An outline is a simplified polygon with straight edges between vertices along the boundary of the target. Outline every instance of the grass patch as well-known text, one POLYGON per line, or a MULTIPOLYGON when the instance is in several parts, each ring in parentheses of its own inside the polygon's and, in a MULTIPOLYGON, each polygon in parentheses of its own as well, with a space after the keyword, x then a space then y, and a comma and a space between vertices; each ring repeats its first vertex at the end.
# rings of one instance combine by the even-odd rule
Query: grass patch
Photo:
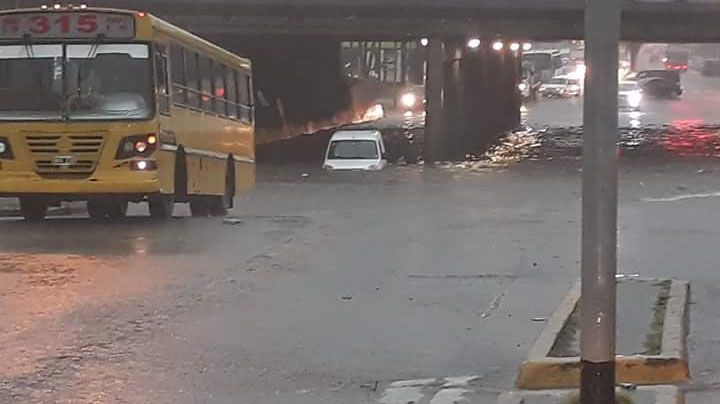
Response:
POLYGON ((662 340, 665 317, 667 306, 670 296, 670 289, 672 284, 672 280, 664 280, 653 285, 660 288, 654 308, 654 315, 650 327, 651 331, 647 336, 644 346, 645 350, 642 354, 647 355, 659 355, 662 351, 662 340))

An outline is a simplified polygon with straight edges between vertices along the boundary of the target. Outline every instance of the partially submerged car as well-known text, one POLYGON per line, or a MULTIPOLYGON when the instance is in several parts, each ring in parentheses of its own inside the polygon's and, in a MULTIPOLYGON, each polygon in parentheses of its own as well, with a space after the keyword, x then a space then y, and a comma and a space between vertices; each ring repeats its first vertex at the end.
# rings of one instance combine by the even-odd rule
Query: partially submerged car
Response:
POLYGON ((335 133, 331 138, 328 145, 323 166, 324 170, 353 170, 376 171, 384 169, 387 164, 385 157, 386 151, 381 132, 377 130, 343 130, 335 133))
POLYGON ((683 93, 683 89, 681 85, 680 74, 678 71, 663 70, 644 70, 636 73, 626 78, 627 81, 636 81, 646 95, 657 98, 679 98, 683 93))

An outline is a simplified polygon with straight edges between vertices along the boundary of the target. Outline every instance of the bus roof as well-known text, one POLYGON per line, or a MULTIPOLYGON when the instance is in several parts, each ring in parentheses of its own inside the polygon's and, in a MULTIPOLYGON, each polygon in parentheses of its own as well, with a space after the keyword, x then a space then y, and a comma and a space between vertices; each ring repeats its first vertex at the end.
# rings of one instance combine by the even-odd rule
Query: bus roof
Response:
MULTIPOLYGON (((101 12, 134 15, 138 23, 142 24, 143 20, 147 20, 153 30, 167 35, 187 45, 194 46, 200 48, 206 52, 218 57, 222 58, 227 61, 232 61, 241 68, 251 69, 251 61, 247 58, 241 57, 218 46, 192 33, 149 13, 137 10, 120 9, 116 8, 90 7, 81 8, 77 7, 72 8, 64 7, 58 10, 47 8, 35 7, 37 8, 28 8, 4 10, 0 10, 0 16, 11 14, 30 13, 40 13, 45 12, 49 13, 72 12, 101 12)), ((149 40, 153 38, 146 38, 149 40)))

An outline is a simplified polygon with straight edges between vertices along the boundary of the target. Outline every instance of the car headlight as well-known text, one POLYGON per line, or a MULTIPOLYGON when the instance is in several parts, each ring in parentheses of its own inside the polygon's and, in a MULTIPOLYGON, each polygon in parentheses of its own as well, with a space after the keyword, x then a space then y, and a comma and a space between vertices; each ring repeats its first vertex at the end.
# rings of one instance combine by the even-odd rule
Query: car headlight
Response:
POLYGON ((415 106, 417 102, 417 97, 415 94, 411 93, 406 93, 402 95, 400 100, 403 106, 410 108, 415 106))
POLYGON ((638 107, 640 104, 642 100, 642 93, 639 91, 633 91, 629 93, 627 97, 628 105, 632 107, 638 107))
POLYGON ((0 137, 0 158, 9 159, 10 159, 14 158, 10 144, 7 138, 5 137, 0 137))
POLYGON ((528 87, 526 83, 521 83, 519 84, 518 85, 518 89, 522 92, 526 91, 528 87))

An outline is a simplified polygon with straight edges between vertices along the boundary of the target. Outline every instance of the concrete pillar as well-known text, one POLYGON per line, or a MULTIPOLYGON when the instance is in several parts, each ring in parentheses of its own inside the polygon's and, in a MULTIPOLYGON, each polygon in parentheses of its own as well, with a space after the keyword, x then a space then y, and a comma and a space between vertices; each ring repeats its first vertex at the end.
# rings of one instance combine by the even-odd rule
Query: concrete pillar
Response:
POLYGON ((474 50, 466 49, 461 65, 461 73, 465 90, 463 95, 465 111, 464 116, 464 121, 465 132, 462 141, 462 153, 477 153, 481 148, 481 140, 491 114, 487 105, 491 102, 488 98, 489 84, 489 72, 487 63, 489 52, 486 45, 474 50))
POLYGON ((444 83, 445 69, 444 65, 445 43, 441 38, 430 38, 427 48, 427 70, 426 93, 427 102, 426 111, 426 122, 425 135, 423 147, 425 160, 429 162, 437 161, 445 157, 445 151, 443 146, 444 138, 447 133, 447 119, 445 115, 444 98, 444 83))
POLYGON ((636 42, 626 43, 626 50, 627 50, 630 62, 630 69, 633 71, 637 71, 638 65, 637 67, 639 54, 643 44, 636 42))
POLYGON ((447 156, 454 159, 463 157, 465 149, 463 145, 467 130, 465 115, 466 110, 464 96, 464 83, 461 66, 463 60, 464 40, 461 38, 446 41, 445 52, 444 105, 447 122, 447 135, 444 143, 447 156))

